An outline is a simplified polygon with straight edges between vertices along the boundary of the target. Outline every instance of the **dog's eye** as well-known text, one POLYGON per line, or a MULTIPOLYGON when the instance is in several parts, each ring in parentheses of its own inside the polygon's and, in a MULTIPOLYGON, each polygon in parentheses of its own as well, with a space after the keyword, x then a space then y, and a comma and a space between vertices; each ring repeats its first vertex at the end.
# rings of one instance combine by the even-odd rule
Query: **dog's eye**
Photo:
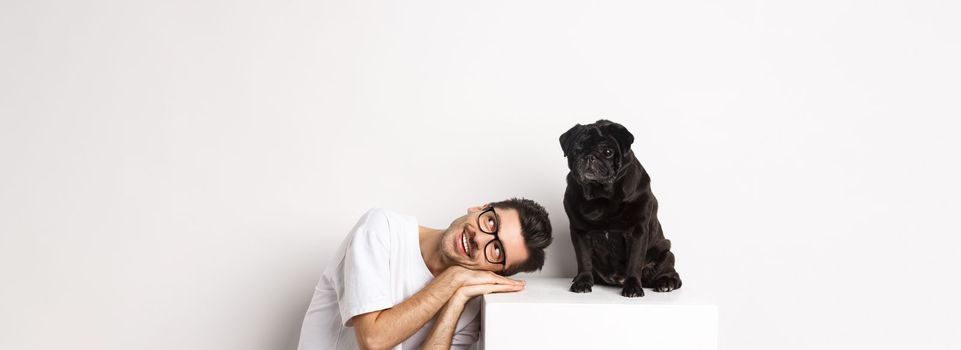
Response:
POLYGON ((614 155, 614 151, 613 150, 609 148, 605 148, 603 151, 604 156, 608 158, 612 157, 614 155))

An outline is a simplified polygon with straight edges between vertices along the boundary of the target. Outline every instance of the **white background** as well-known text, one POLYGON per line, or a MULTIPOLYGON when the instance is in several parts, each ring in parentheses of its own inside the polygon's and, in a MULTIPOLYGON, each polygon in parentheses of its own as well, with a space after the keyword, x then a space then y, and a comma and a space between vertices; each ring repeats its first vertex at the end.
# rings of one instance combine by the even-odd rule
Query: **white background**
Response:
POLYGON ((472 205, 518 195, 538 200, 550 211, 556 239, 541 276, 572 276, 575 269, 562 197, 566 165, 556 138, 571 126, 604 117, 624 124, 636 135, 635 152, 651 174, 665 232, 673 242, 685 288, 711 291, 720 307, 720 342, 722 349, 959 349, 959 236, 961 77, 961 7, 953 1, 406 1, 83 1, 1 0, 0 5, 0 349, 293 349, 313 286, 337 245, 360 215, 374 205, 416 215, 425 225, 442 228, 472 205))

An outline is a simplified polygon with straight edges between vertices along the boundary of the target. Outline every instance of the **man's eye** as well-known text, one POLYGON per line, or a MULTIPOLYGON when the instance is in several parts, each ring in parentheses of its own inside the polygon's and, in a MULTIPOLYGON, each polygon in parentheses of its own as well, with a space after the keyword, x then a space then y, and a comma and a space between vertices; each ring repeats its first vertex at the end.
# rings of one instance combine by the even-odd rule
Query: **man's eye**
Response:
POLYGON ((501 249, 499 245, 495 244, 494 247, 493 252, 494 250, 494 256, 498 258, 501 256, 501 249))
POLYGON ((495 226, 495 220, 492 218, 488 218, 487 225, 488 223, 488 228, 491 230, 493 230, 495 226))

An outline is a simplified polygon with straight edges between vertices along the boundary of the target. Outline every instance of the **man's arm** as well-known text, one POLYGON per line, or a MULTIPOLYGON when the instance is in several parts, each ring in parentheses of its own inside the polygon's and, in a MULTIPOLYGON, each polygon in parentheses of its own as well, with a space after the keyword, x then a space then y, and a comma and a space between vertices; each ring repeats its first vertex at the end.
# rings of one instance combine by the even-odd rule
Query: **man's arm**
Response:
POLYGON ((524 286, 523 284, 515 285, 505 285, 482 284, 480 285, 466 286, 458 289, 444 307, 439 316, 435 321, 433 328, 425 341, 423 349, 450 349, 457 322, 467 302, 472 298, 484 294, 504 292, 514 292, 522 290, 524 286))
POLYGON ((523 282, 512 280, 488 271, 476 271, 456 266, 447 269, 434 279, 423 289, 404 301, 388 309, 358 315, 352 318, 358 345, 364 349, 388 349, 402 342, 413 334, 435 315, 452 297, 461 286, 486 285, 501 285, 522 286, 523 282))
POLYGON ((433 328, 425 341, 422 349, 426 350, 431 349, 442 349, 446 350, 451 348, 452 339, 456 328, 457 323, 467 301, 461 301, 459 297, 455 294, 440 312, 435 320, 433 328))

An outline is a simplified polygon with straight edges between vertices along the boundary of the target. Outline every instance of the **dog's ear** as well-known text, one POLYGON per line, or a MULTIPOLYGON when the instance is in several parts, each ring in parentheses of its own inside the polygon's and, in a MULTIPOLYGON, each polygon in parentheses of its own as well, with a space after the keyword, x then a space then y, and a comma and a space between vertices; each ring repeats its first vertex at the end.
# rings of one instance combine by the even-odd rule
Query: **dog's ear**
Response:
POLYGON ((634 140, 634 136, 622 125, 611 121, 602 119, 603 120, 598 120, 596 124, 598 125, 602 132, 612 135, 616 139, 621 150, 625 152, 632 144, 634 140))
POLYGON ((573 143, 577 138, 584 128, 584 126, 580 124, 576 124, 576 125, 560 136, 559 140, 565 157, 571 152, 573 147, 573 143))

